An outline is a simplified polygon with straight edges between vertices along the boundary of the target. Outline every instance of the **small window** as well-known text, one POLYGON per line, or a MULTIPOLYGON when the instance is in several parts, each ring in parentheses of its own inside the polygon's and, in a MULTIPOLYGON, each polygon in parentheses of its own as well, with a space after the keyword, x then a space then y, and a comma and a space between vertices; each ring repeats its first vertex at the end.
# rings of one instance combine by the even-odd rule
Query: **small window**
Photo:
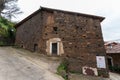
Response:
POLYGON ((87 47, 90 47, 90 45, 87 45, 87 47))
POLYGON ((45 35, 48 35, 46 32, 45 35))
POLYGON ((93 26, 96 28, 98 28, 98 26, 93 26))
POLYGON ((79 28, 82 30, 83 30, 83 28, 79 28))
POLYGON ((99 37, 99 35, 96 35, 96 37, 99 37))
POLYGON ((23 48, 23 45, 21 45, 21 48, 23 48))
POLYGON ((108 48, 112 49, 114 47, 111 45, 109 45, 108 48))
POLYGON ((74 47, 77 48, 77 46, 74 47))
POLYGON ((38 44, 34 44, 34 51, 36 52, 38 49, 38 44))
POLYGON ((53 27, 54 32, 55 31, 58 31, 58 28, 57 27, 53 27))
POLYGON ((83 34, 83 38, 86 38, 88 36, 84 35, 83 34))
POLYGON ((79 29, 79 26, 76 26, 76 29, 79 29))
POLYGON ((101 44, 98 44, 98 47, 101 47, 101 44))

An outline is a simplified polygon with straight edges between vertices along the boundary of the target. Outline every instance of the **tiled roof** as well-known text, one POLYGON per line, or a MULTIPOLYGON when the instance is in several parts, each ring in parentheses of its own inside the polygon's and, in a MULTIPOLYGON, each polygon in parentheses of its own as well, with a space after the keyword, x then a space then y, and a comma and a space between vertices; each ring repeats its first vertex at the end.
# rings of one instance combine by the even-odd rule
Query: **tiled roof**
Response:
POLYGON ((120 43, 116 42, 105 42, 106 53, 120 53, 120 43))

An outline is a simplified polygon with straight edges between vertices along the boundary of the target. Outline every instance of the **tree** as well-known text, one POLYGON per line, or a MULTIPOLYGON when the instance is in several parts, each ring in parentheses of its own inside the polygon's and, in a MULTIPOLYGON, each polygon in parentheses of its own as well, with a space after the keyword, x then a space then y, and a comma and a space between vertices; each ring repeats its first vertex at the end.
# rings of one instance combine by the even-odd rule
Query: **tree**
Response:
MULTIPOLYGON (((4 8, 4 0, 0 0, 0 13, 1 13, 4 8)), ((0 16, 1 16, 2 15, 0 15, 0 16)))
POLYGON ((16 4, 18 0, 0 0, 0 12, 3 16, 9 20, 11 20, 12 17, 14 17, 14 19, 16 15, 22 13, 20 10, 20 8, 16 5, 18 4, 16 4))
POLYGON ((15 33, 16 31, 14 27, 13 27, 15 24, 2 17, 0 17, 0 45, 3 44, 1 45, 6 44, 10 44, 14 43, 15 37, 15 33))
POLYGON ((3 37, 10 37, 15 35, 15 28, 13 27, 14 25, 15 24, 2 17, 0 17, 0 35, 3 37), (11 35, 12 34, 14 35, 11 35))

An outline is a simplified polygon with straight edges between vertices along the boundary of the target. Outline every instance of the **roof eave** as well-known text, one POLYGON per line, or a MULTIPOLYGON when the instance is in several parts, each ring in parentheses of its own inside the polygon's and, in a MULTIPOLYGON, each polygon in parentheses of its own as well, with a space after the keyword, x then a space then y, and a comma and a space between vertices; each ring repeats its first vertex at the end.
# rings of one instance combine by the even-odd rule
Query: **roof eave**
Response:
POLYGON ((76 12, 68 11, 61 10, 49 8, 43 7, 42 7, 36 11, 24 19, 13 27, 17 28, 25 22, 31 18, 42 10, 48 10, 55 11, 59 11, 69 13, 82 15, 87 17, 91 17, 97 19, 99 19, 101 23, 105 18, 105 17, 98 16, 86 14, 76 12))
POLYGON ((105 18, 105 17, 98 16, 89 14, 82 13, 69 11, 62 10, 50 8, 42 7, 40 8, 43 10, 55 11, 59 11, 69 13, 82 15, 88 17, 90 17, 98 19, 102 22, 105 18))
POLYGON ((40 12, 41 9, 38 9, 38 10, 34 12, 30 15, 18 23, 13 27, 17 28, 18 27, 25 22, 31 18, 35 15, 40 12))

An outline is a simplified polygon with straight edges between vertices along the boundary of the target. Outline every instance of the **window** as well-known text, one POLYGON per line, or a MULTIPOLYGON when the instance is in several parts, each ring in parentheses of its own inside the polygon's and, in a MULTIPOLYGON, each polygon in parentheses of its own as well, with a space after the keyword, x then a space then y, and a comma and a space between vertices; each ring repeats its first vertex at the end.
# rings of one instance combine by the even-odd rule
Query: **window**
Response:
POLYGON ((79 29, 79 26, 76 25, 76 29, 79 29))
POLYGON ((80 28, 80 30, 83 30, 83 28, 80 28))
POLYGON ((53 27, 53 31, 58 31, 58 28, 57 27, 53 27))
POLYGON ((34 51, 36 52, 38 49, 38 44, 34 44, 34 51))
POLYGON ((45 35, 48 35, 46 32, 45 35))
POLYGON ((96 28, 98 28, 98 26, 93 26, 96 28))
POLYGON ((99 37, 99 35, 96 35, 96 37, 99 37))
POLYGON ((111 49, 114 47, 111 45, 109 45, 108 48, 111 49))
POLYGON ((101 47, 101 44, 98 44, 98 47, 101 47))

